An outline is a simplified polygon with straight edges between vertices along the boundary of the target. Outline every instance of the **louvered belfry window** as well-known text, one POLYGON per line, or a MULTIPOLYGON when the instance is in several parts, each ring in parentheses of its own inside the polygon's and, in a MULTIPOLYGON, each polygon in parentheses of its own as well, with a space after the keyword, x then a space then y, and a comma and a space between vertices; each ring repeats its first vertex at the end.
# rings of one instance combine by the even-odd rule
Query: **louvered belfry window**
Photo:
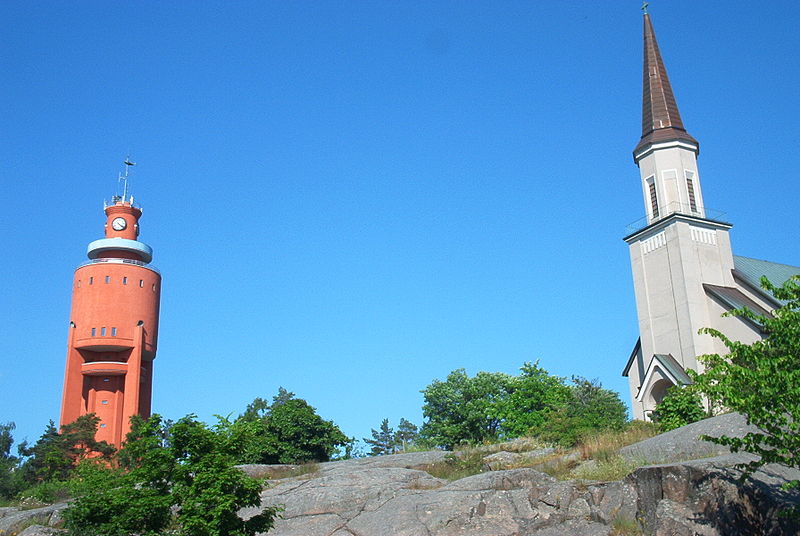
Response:
POLYGON ((692 172, 686 171, 686 178, 687 188, 690 206, 691 211, 695 213, 698 211, 694 189, 693 178, 692 172))
POLYGON ((655 183, 652 181, 648 183, 649 188, 652 216, 653 218, 657 218, 659 216, 657 195, 655 183))

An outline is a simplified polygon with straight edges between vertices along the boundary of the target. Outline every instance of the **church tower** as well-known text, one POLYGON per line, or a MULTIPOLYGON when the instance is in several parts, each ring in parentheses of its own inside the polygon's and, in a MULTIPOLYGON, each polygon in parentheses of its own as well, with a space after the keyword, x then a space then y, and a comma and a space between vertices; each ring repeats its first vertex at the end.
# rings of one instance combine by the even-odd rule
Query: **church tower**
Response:
POLYGON ((650 16, 644 13, 644 57, 642 135, 633 152, 633 159, 639 168, 644 205, 646 215, 624 240, 629 244, 636 299, 640 337, 623 374, 629 377, 634 418, 646 419, 671 385, 689 383, 685 369, 699 370, 700 365, 695 356, 718 351, 711 336, 698 334, 698 329, 716 324, 706 291, 709 286, 729 288, 735 285, 733 274, 734 262, 728 231, 732 226, 712 216, 705 206, 697 163, 699 144, 684 127, 659 49, 650 16))
POLYGON ((152 261, 152 248, 138 240, 141 211, 128 191, 128 171, 134 164, 126 159, 124 175, 119 178, 124 183, 123 194, 114 196, 111 204, 105 206, 105 237, 89 243, 87 253, 90 260, 77 268, 74 275, 64 386, 60 424, 68 424, 86 413, 94 413, 101 419, 96 440, 104 440, 119 447, 129 429, 129 418, 136 414, 146 417, 150 416, 153 364, 157 346, 161 277, 158 271, 148 264, 152 261))

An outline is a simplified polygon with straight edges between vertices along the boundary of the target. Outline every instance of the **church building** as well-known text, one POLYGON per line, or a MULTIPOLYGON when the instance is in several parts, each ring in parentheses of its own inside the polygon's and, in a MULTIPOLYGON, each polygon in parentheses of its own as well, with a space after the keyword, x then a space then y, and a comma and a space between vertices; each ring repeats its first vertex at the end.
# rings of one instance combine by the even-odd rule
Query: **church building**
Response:
POLYGON ((644 57, 642 135, 633 152, 633 159, 639 168, 646 216, 624 239, 629 245, 640 333, 623 372, 628 377, 634 418, 647 420, 670 386, 690 383, 686 370, 703 371, 698 355, 728 352, 722 342, 697 330, 706 327, 715 328, 733 339, 749 344, 762 337, 759 324, 740 317, 721 317, 724 312, 745 306, 758 313, 764 314, 782 305, 760 287, 760 279, 763 275, 778 285, 800 271, 798 267, 733 255, 729 233, 733 225, 706 208, 698 168, 699 143, 684 127, 659 49, 650 16, 644 13, 644 57))

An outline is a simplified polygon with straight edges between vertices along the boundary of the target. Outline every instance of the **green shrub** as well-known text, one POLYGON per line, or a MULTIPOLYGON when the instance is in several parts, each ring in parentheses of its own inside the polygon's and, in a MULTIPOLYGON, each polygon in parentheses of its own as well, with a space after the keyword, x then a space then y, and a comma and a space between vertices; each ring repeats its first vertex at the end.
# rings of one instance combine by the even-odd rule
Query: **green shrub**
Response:
POLYGON ((665 432, 700 420, 708 416, 700 397, 691 386, 686 387, 680 386, 673 386, 668 389, 664 398, 656 407, 652 415, 653 421, 659 424, 661 431, 665 432))
POLYGON ((43 504, 53 504, 58 502, 62 502, 68 499, 72 496, 69 483, 64 481, 55 480, 51 481, 47 481, 34 485, 23 491, 19 494, 19 498, 24 502, 34 501, 43 504))

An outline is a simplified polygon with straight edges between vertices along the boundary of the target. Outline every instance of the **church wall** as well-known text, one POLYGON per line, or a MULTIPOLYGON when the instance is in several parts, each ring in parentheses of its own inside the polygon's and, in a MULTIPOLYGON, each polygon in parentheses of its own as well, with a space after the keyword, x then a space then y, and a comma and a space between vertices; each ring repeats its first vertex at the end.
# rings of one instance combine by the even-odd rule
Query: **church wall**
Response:
MULTIPOLYGON (((736 317, 727 317, 721 316, 729 309, 721 304, 714 298, 710 296, 708 296, 708 305, 711 317, 711 322, 709 326, 721 332, 731 339, 737 341, 749 344, 761 339, 759 331, 751 324, 736 317)), ((723 342, 708 335, 704 335, 712 341, 712 350, 705 353, 727 354, 728 350, 723 343, 723 342)))

